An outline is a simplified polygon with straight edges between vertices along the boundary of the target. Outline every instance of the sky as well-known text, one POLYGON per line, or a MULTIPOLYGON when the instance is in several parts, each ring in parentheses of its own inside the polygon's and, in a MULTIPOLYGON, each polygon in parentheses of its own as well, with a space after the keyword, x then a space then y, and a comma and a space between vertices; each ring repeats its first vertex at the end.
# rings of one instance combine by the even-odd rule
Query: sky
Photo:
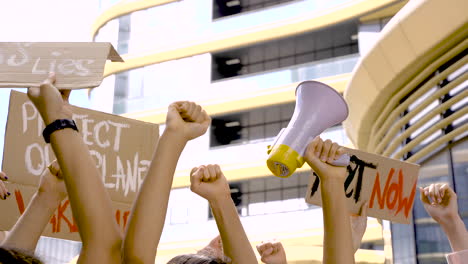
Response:
MULTIPOLYGON (((99 13, 99 0, 0 0, 0 42, 83 42, 92 40, 90 33, 92 24, 99 13)), ((0 165, 2 164, 5 129, 6 122, 8 114, 8 106, 10 89, 0 88, 0 165)), ((73 91, 70 101, 73 104, 84 107, 89 107, 89 103, 86 90, 73 91)), ((26 92, 26 88, 18 90, 26 92)))

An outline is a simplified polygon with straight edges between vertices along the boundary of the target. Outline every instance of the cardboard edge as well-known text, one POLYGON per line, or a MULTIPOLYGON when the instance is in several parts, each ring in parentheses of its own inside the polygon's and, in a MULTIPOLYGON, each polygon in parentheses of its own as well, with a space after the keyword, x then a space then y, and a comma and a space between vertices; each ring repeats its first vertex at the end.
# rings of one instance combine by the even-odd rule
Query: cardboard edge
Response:
MULTIPOLYGON (((16 93, 20 93, 20 92, 12 90, 11 89, 10 93, 8 109, 6 123, 5 128, 4 139, 4 143, 6 142, 7 133, 6 133, 8 129, 9 125, 9 114, 11 110, 12 105, 11 103, 13 94, 16 93)), ((5 155, 6 157, 5 149, 6 149, 4 144, 3 150, 2 162, 2 166, 1 171, 4 171, 5 161, 5 155)))
MULTIPOLYGON (((398 162, 403 162, 410 166, 414 166, 415 167, 420 168, 420 164, 415 163, 406 161, 407 160, 401 160, 390 157, 384 156, 381 157, 385 157, 387 159, 392 160, 398 162)), ((346 147, 344 147, 346 153, 349 153, 349 151, 354 151, 363 152, 367 152, 362 150, 355 148, 357 149, 346 147)), ((368 152, 370 154, 375 155, 379 155, 379 154, 368 152)))
MULTIPOLYGON (((71 90, 88 89, 98 87, 102 82, 102 80, 98 81, 72 85, 69 84, 55 85, 57 89, 62 90, 66 89, 67 90, 71 90)), ((24 88, 26 89, 30 87, 39 87, 41 83, 32 83, 14 84, 10 83, 8 84, 0 84, 0 89, 5 88, 5 89, 18 88, 24 88)))
POLYGON ((107 59, 112 61, 113 62, 124 62, 124 61, 120 55, 115 49, 111 43, 107 43, 109 44, 109 50, 108 54, 107 59))

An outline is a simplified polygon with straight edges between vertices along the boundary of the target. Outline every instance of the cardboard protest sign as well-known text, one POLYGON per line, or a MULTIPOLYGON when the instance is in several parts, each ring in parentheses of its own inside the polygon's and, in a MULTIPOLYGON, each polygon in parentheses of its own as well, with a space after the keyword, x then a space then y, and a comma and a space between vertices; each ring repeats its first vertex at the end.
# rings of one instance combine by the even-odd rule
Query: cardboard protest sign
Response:
MULTIPOLYGON (((82 108, 73 107, 74 119, 102 176, 102 180, 111 197, 115 211, 115 216, 123 229, 129 215, 131 205, 149 167, 151 159, 159 137, 158 125, 135 120, 82 108)), ((0 201, 0 210, 2 214, 0 221, 0 230, 9 230, 17 220, 21 213, 28 204, 39 183, 40 175, 55 158, 49 143, 45 144, 42 134, 44 124, 37 110, 24 93, 11 91, 9 111, 6 129, 2 170, 10 177, 7 187, 13 195, 5 201, 0 201)), ((45 235, 59 238, 79 240, 79 237, 68 200, 64 200, 45 230, 45 235)))
POLYGON ((11 42, 0 43, 0 87, 24 87, 39 86, 42 81, 46 78, 49 72, 55 72, 57 79, 55 86, 60 89, 69 89, 92 88, 100 85, 103 78, 104 67, 107 60, 123 62, 123 60, 110 43, 86 42, 66 43, 53 43, 43 42, 33 43, 11 42))
MULTIPOLYGON (((394 222, 408 224, 412 218, 412 212, 416 191, 417 178, 419 173, 419 165, 388 158, 373 154, 353 149, 347 149, 347 153, 351 156, 350 163, 347 167, 348 174, 344 184, 344 188, 348 203, 348 207, 352 213, 358 213, 360 208, 363 203, 368 202, 368 216, 389 220, 394 222)), ((316 205, 322 205, 320 186, 320 180, 315 174, 309 182, 306 197, 306 202, 316 205)))

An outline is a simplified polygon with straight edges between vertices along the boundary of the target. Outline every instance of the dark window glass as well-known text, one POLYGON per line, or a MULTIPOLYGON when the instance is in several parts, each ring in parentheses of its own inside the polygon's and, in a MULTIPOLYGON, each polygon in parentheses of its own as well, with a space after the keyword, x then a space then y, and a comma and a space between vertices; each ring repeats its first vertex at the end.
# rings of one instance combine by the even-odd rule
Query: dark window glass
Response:
POLYGON ((295 0, 213 0, 213 19, 229 16, 249 11, 263 9, 272 6, 288 2, 291 2, 295 0))
POLYGON ((291 66, 357 53, 358 47, 357 41, 354 37, 357 33, 357 21, 353 21, 316 31, 292 37, 275 40, 237 49, 234 49, 212 54, 212 80, 214 81, 232 77, 268 71, 291 66))

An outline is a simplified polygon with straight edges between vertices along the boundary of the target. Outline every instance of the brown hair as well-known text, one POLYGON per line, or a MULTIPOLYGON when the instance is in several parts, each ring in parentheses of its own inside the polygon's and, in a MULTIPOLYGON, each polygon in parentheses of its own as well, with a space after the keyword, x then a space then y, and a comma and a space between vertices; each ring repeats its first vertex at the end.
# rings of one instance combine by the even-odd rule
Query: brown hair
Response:
POLYGON ((42 264, 42 262, 38 259, 33 256, 30 256, 15 250, 2 248, 0 246, 0 264, 8 264, 12 263, 19 264, 42 264))
POLYGON ((183 254, 185 255, 180 255, 175 257, 170 260, 167 264, 228 264, 222 260, 221 259, 208 256, 199 255, 195 254, 183 254))

